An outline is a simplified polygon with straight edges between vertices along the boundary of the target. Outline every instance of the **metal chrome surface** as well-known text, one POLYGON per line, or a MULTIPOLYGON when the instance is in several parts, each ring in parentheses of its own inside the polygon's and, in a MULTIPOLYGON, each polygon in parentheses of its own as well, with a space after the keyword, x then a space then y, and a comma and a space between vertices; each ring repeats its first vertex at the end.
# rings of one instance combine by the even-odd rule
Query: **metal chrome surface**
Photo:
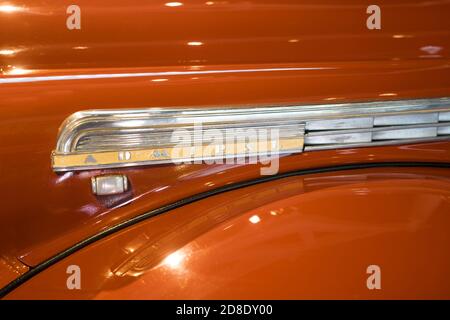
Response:
POLYGON ((79 140, 93 130, 113 130, 117 132, 128 129, 165 127, 171 129, 176 126, 191 125, 195 121, 204 124, 220 124, 241 122, 246 123, 254 123, 258 121, 282 121, 287 119, 312 120, 320 120, 324 118, 340 117, 355 117, 365 115, 393 113, 429 111, 441 109, 445 111, 450 108, 450 98, 440 98, 436 99, 425 99, 398 101, 368 102, 360 103, 333 104, 302 106, 289 106, 244 108, 188 108, 166 108, 95 110, 81 111, 74 114, 67 119, 60 128, 56 150, 57 153, 76 152, 79 140))
POLYGON ((53 155, 53 167, 55 171, 85 170, 98 168, 123 167, 195 160, 204 160, 254 156, 262 152, 273 151, 267 145, 255 151, 249 148, 251 137, 244 133, 245 140, 241 143, 227 144, 212 142, 206 146, 203 136, 207 130, 261 130, 270 130, 275 129, 279 131, 279 148, 276 153, 284 154, 323 149, 389 144, 435 139, 439 140, 448 135, 448 115, 450 108, 450 98, 438 98, 434 99, 315 105, 298 105, 271 107, 193 108, 182 108, 164 109, 160 108, 113 110, 92 110, 77 112, 65 120, 60 130, 56 149, 53 155), (174 137, 176 130, 188 133, 192 144, 181 147, 174 137), (211 147, 223 147, 224 151, 205 154, 205 149, 211 147), (196 143, 200 145, 200 151, 193 148, 196 143))
POLYGON ((106 195, 110 195, 119 194, 124 192, 128 190, 128 178, 124 175, 107 175, 103 176, 97 176, 91 178, 91 182, 92 190, 93 194, 101 196, 106 195))

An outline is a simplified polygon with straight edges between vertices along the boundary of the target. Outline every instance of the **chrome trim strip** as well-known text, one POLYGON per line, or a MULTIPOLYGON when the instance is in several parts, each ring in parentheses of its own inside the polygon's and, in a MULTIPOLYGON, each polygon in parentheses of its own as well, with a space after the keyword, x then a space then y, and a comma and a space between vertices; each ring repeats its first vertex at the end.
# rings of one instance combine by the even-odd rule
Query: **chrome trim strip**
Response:
POLYGON ((68 153, 76 151, 76 145, 81 136, 88 131, 107 129, 118 132, 127 129, 133 129, 137 127, 156 128, 166 126, 175 127, 192 124, 194 120, 205 124, 243 122, 254 122, 268 119, 272 121, 277 120, 294 119, 303 121, 310 120, 319 120, 343 117, 356 117, 379 114, 396 114, 416 112, 447 111, 450 107, 450 98, 431 99, 353 103, 341 104, 278 106, 249 108, 245 107, 238 108, 234 107, 210 108, 206 107, 198 108, 159 108, 137 109, 113 109, 80 111, 70 116, 63 124, 60 129, 56 150, 57 153, 68 153))
POLYGON ((366 147, 388 146, 397 145, 412 144, 428 142, 441 141, 449 140, 450 138, 449 136, 445 136, 441 137, 437 137, 429 138, 413 139, 397 140, 379 141, 368 143, 343 144, 328 145, 306 146, 305 145, 304 152, 313 151, 317 151, 339 149, 348 149, 366 147))
POLYGON ((394 126, 376 127, 360 129, 342 130, 313 131, 306 133, 306 137, 323 136, 330 135, 347 134, 360 133, 371 132, 375 133, 376 132, 380 132, 398 130, 412 129, 421 128, 435 128, 439 127, 448 126, 449 123, 444 122, 442 123, 432 123, 413 125, 398 125, 394 126))
MULTIPOLYGON (((168 148, 174 147, 169 137, 175 129, 192 130, 194 123, 201 123, 204 129, 254 128, 278 128, 282 134, 279 141, 285 141, 288 150, 280 150, 282 154, 306 151, 347 147, 385 145, 415 142, 414 136, 408 137, 411 132, 418 137, 422 135, 421 141, 427 141, 431 138, 441 140, 450 138, 442 135, 448 135, 446 128, 450 125, 450 98, 444 98, 348 103, 339 104, 242 107, 159 108, 90 110, 77 112, 66 119, 60 128, 56 149, 52 154, 54 171, 65 171, 121 167, 172 162, 168 158, 168 148), (109 157, 103 157, 103 162, 94 164, 80 162, 79 155, 99 154, 110 152, 109 157), (140 155, 139 161, 134 161, 135 156, 141 151, 164 153, 165 159, 150 156, 146 159, 140 155), (391 141, 390 136, 401 141, 391 141), (292 138, 295 144, 288 143, 292 138), (389 139, 384 142, 377 139, 389 139), (303 137, 305 142, 303 149, 303 137)), ((204 161, 211 158, 201 156, 204 161)), ((225 158, 229 155, 223 154, 221 158, 225 158)))

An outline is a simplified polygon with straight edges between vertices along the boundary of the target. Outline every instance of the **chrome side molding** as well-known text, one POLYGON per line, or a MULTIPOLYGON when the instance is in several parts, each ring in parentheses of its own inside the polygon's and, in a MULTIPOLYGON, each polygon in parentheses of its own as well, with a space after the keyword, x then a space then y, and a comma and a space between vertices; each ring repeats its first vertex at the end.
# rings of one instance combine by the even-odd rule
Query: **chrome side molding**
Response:
POLYGON ((224 159, 232 157, 249 157, 274 151, 283 154, 329 149, 363 147, 450 139, 450 98, 406 100, 337 104, 251 107, 151 108, 141 109, 91 110, 77 112, 65 120, 60 129, 55 150, 52 154, 52 164, 54 171, 67 171, 122 167, 199 160, 224 159), (228 135, 239 133, 244 134, 244 139, 227 139, 228 135), (183 135, 189 137, 189 144, 183 139, 183 135), (211 133, 219 135, 222 139, 216 139, 211 133), (276 131, 276 136, 270 135, 276 131))
POLYGON ((335 127, 328 130, 318 130, 316 129, 308 131, 305 136, 305 151, 367 146, 385 145, 416 142, 434 140, 448 139, 450 132, 450 121, 439 121, 446 118, 446 112, 427 112, 425 113, 375 116, 371 118, 365 118, 364 127, 357 123, 352 126, 349 125, 344 128, 339 128, 335 127))

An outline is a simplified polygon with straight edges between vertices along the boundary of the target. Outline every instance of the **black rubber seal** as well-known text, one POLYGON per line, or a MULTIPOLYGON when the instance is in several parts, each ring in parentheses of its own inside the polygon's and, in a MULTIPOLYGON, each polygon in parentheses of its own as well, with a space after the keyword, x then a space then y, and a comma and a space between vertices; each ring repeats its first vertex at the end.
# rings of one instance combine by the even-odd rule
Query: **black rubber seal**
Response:
POLYGON ((0 290, 0 299, 34 276, 79 250, 116 232, 155 216, 183 206, 218 194, 249 186, 294 176, 350 170, 374 168, 383 168, 390 167, 394 168, 405 167, 421 167, 444 168, 450 168, 450 163, 428 162, 381 162, 379 163, 364 163, 324 167, 320 168, 297 170, 270 176, 265 176, 255 179, 236 183, 224 186, 188 197, 137 216, 106 229, 68 248, 36 266, 1 289, 0 290))

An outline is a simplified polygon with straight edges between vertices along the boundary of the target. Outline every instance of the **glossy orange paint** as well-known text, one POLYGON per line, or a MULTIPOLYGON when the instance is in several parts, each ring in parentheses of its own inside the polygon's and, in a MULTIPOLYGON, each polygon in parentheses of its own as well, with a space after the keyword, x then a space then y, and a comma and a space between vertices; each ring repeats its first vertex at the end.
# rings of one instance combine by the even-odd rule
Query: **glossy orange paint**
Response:
POLYGON ((330 0, 238 0, 216 1, 192 0, 179 1, 181 6, 166 6, 171 1, 147 0, 122 1, 118 0, 80 0, 76 3, 81 9, 81 30, 66 29, 67 8, 72 2, 65 0, 42 1, 8 0, 3 2, 15 6, 15 12, 1 13, 2 46, 11 50, 17 50, 17 54, 5 56, 5 64, 34 69, 56 69, 98 67, 130 67, 238 64, 258 64, 290 62, 361 61, 448 58, 448 47, 450 24, 448 17, 450 5, 447 1, 420 2, 401 0, 381 0, 376 3, 382 8, 382 29, 373 31, 367 29, 366 25, 368 1, 348 0, 341 3, 330 0), (437 52, 428 53, 427 46, 439 47, 437 52))
MULTIPOLYGON (((0 213, 0 254, 8 259, 18 258, 24 265, 34 266, 78 242, 106 228, 150 210, 194 194, 228 184, 259 177, 259 166, 212 166, 202 165, 180 166, 169 165, 116 170, 105 170, 57 175, 50 169, 50 152, 54 148, 58 127, 70 113, 85 109, 260 104, 320 103, 450 96, 449 46, 450 42, 450 4, 446 1, 419 3, 407 1, 378 1, 383 11, 383 29, 371 31, 366 28, 366 2, 354 0, 339 5, 332 1, 295 1, 287 0, 213 1, 213 6, 204 1, 182 1, 183 6, 169 7, 162 1, 77 0, 82 10, 82 29, 70 31, 65 27, 66 9, 70 1, 11 1, 7 3, 17 9, 12 12, 0 11, 0 64, 0 179, 2 202, 0 213), (128 174, 133 190, 123 198, 97 198, 90 193, 89 181, 91 176, 109 172, 128 174), (189 42, 201 42, 196 47, 189 42)), ((409 161, 450 162, 450 142, 440 142, 402 146, 318 152, 281 158, 280 171, 362 162, 409 161)))
POLYGON ((326 298, 339 299, 448 298, 450 291, 450 254, 448 250, 450 243, 450 170, 420 168, 396 169, 384 168, 299 176, 257 185, 214 196, 168 212, 131 227, 81 250, 39 274, 5 297, 11 299, 35 298, 132 299, 294 299, 326 298), (66 267, 77 264, 81 270, 81 290, 68 290, 66 267), (366 285, 369 265, 378 265, 381 269, 381 290, 369 290, 366 285))
POLYGON ((0 288, 4 287, 17 278, 29 271, 29 267, 20 262, 17 258, 6 256, 8 255, 0 255, 0 288))

